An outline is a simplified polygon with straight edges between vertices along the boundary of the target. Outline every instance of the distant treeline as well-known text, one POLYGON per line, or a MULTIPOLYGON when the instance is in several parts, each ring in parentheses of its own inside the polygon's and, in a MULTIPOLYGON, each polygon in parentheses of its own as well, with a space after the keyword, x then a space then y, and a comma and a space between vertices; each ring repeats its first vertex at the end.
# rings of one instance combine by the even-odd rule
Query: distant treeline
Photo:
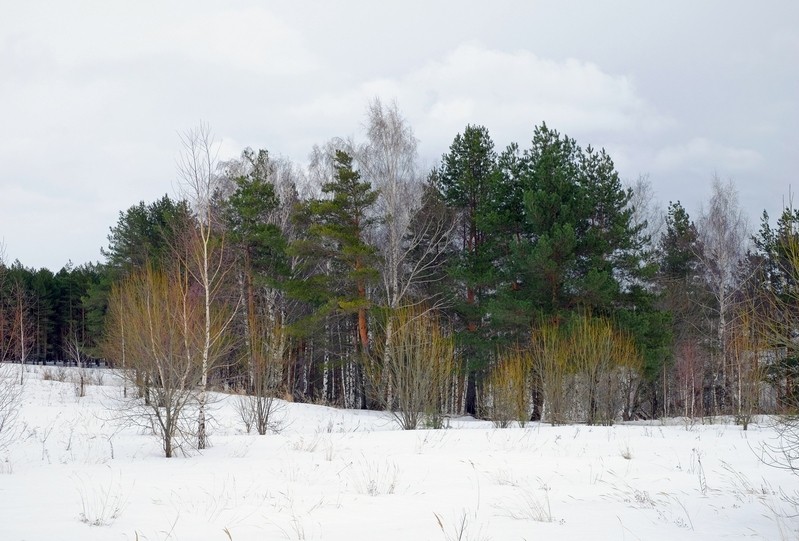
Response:
POLYGON ((103 324, 107 302, 107 287, 102 286, 108 281, 107 268, 100 264, 86 264, 77 267, 69 264, 56 273, 44 268, 37 270, 24 267, 18 260, 5 269, 2 285, 2 311, 0 316, 2 337, 5 341, 5 357, 16 360, 20 360, 24 349, 26 360, 35 361, 70 360, 73 355, 70 348, 70 344, 80 344, 87 355, 99 356, 98 346, 103 334, 103 324), (20 343, 20 316, 25 327, 22 333, 24 344, 20 343))
POLYGON ((791 408, 796 397, 797 234, 799 212, 784 208, 775 227, 765 213, 758 233, 748 231, 733 185, 714 179, 712 196, 695 222, 678 201, 657 209, 646 178, 624 185, 608 153, 585 146, 543 124, 532 129, 530 142, 496 150, 487 128, 470 125, 457 135, 433 171, 420 171, 413 132, 396 108, 376 102, 369 107, 365 141, 336 139, 314 149, 308 169, 262 151, 245 150, 239 159, 218 164, 207 131, 187 133, 180 175, 185 201, 165 198, 126 209, 111 230, 103 262, 51 271, 28 269, 18 262, 2 267, 0 330, 3 359, 69 359, 75 350, 148 374, 153 363, 180 357, 195 359, 201 384, 236 386, 250 392, 268 369, 271 394, 350 407, 397 407, 402 383, 388 374, 427 346, 407 333, 412 321, 424 321, 415 332, 436 337, 439 357, 451 339, 451 371, 441 380, 434 409, 491 416, 502 405, 504 387, 515 389, 520 416, 551 420, 595 420, 637 416, 735 414, 791 408), (157 338, 152 326, 158 309, 161 332, 157 338))

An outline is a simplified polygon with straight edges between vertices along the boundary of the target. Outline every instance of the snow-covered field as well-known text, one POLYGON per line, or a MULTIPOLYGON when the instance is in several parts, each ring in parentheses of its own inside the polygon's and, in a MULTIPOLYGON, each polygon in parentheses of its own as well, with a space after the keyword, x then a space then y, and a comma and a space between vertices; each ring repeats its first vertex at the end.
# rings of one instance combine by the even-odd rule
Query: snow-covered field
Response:
POLYGON ((482 421, 454 418, 445 430, 399 431, 385 414, 288 403, 283 409, 284 427, 280 433, 263 436, 245 433, 234 406, 235 397, 220 396, 214 407, 215 424, 209 450, 166 460, 157 440, 135 428, 120 426, 114 408, 121 389, 108 371, 102 385, 91 385, 84 398, 77 398, 73 383, 42 379, 42 369, 29 366, 17 424, 18 436, 0 455, 0 540, 277 540, 557 540, 799 539, 799 476, 763 464, 758 458, 762 444, 773 444, 775 433, 766 421, 745 431, 732 424, 689 424, 679 421, 607 427, 529 425, 525 428, 497 429, 482 421))

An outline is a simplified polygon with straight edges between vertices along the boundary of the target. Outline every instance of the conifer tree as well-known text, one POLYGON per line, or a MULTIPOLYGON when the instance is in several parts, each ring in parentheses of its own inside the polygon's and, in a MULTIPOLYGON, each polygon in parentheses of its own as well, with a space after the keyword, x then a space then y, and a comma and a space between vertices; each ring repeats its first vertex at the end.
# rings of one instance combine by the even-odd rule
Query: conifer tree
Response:
MULTIPOLYGON (((531 148, 502 161, 511 165, 505 169, 505 183, 510 185, 511 208, 519 208, 517 236, 507 243, 508 248, 494 264, 505 273, 499 290, 501 299, 494 312, 510 320, 521 318, 520 327, 528 327, 538 314, 553 315, 581 308, 590 310, 598 315, 613 316, 618 309, 630 303, 628 297, 634 286, 647 279, 647 268, 640 256, 643 243, 642 226, 632 223, 631 191, 623 187, 610 157, 604 151, 584 150, 572 139, 550 129, 545 124, 535 129, 531 148)), ((508 153, 515 154, 513 146, 508 153)))
POLYGON ((295 298, 309 303, 313 308, 312 315, 293 324, 294 332, 306 335, 320 330, 329 317, 337 316, 352 317, 354 333, 354 355, 350 359, 364 361, 370 352, 370 337, 368 314, 371 304, 369 288, 378 278, 376 248, 368 242, 368 233, 375 222, 370 210, 378 195, 368 182, 361 181, 360 174, 352 167, 352 156, 342 151, 336 151, 334 159, 335 171, 334 178, 321 186, 326 198, 312 200, 301 206, 295 219, 299 222, 309 224, 305 236, 291 243, 289 253, 301 259, 302 278, 293 278, 287 282, 288 293, 295 298))
POLYGON ((442 157, 442 163, 437 175, 439 188, 445 203, 456 212, 456 224, 453 235, 458 243, 458 254, 449 266, 454 290, 452 297, 459 325, 456 329, 456 337, 460 353, 466 364, 465 409, 467 413, 477 414, 477 381, 485 370, 492 352, 483 321, 494 275, 492 265, 492 241, 494 237, 488 229, 490 214, 495 207, 493 194, 500 179, 494 145, 486 127, 467 125, 462 134, 457 134, 447 154, 442 157))
POLYGON ((776 357, 765 369, 765 379, 776 389, 778 404, 783 409, 794 409, 799 403, 799 348, 795 346, 796 313, 799 313, 799 275, 797 271, 799 239, 799 210, 789 205, 782 212, 774 227, 770 225, 768 213, 764 212, 761 218, 761 226, 757 235, 753 237, 754 250, 748 254, 744 274, 747 279, 745 283, 745 294, 756 309, 757 320, 767 324, 772 344, 785 352, 776 357))
MULTIPOLYGON (((496 273, 495 297, 489 309, 496 338, 508 346, 527 343, 530 329, 536 321, 558 321, 580 311, 611 319, 620 329, 633 335, 645 358, 654 366, 662 364, 666 336, 657 330, 665 317, 655 307, 652 287, 653 267, 644 259, 646 238, 643 232, 645 225, 633 222, 632 191, 623 187, 610 156, 604 150, 582 149, 575 140, 562 135, 543 124, 535 129, 531 148, 520 151, 512 144, 500 159, 502 180, 491 199, 495 220, 506 226, 494 225, 489 229, 502 237, 493 241, 492 267, 496 273)), ((534 398, 535 408, 541 404, 534 398)))
POLYGON ((256 153, 249 150, 244 152, 244 158, 249 164, 248 170, 232 179, 235 190, 224 203, 224 215, 230 241, 235 252, 242 278, 242 295, 244 299, 247 354, 248 362, 248 382, 251 386, 256 379, 255 368, 260 365, 257 358, 262 348, 258 329, 269 328, 284 324, 276 306, 263 306, 269 304, 261 293, 267 288, 275 287, 288 272, 286 258, 286 241, 280 229, 270 218, 273 212, 278 208, 279 202, 274 186, 269 177, 271 168, 268 154, 264 149, 256 153))

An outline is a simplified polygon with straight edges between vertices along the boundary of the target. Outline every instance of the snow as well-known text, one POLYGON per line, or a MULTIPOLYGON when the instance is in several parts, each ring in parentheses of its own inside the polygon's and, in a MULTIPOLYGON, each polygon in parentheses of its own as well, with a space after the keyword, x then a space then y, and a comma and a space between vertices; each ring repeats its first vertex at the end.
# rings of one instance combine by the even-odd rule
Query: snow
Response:
POLYGON ((496 429, 489 423, 468 418, 452 419, 447 430, 400 431, 386 413, 342 410, 306 404, 282 403, 283 430, 264 436, 245 433, 231 396, 217 395, 210 449, 165 460, 158 441, 138 428, 119 424, 120 383, 109 370, 78 399, 68 373, 64 382, 43 379, 43 368, 27 367, 15 438, 0 454, 0 534, 2 540, 276 540, 446 540, 621 539, 625 540, 794 539, 799 535, 799 477, 758 460, 764 444, 774 444, 775 432, 768 418, 744 431, 732 423, 704 424, 676 420, 597 427, 580 425, 553 427, 533 422, 522 428, 496 429))

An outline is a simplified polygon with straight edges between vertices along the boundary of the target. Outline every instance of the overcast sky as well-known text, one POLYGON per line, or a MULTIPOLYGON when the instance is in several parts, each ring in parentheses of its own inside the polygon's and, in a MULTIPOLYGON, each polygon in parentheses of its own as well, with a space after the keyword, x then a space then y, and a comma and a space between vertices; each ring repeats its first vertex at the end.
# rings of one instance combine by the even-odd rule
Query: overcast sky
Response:
POLYGON ((534 126, 543 121, 582 144, 607 148, 624 180, 648 175, 662 204, 680 199, 694 218, 709 195, 713 174, 734 181, 755 229, 763 209, 778 215, 799 167, 799 2, 703 1, 640 2, 426 1, 380 2, 136 1, 59 1, 6 2, 0 22, 0 234, 9 261, 58 270, 70 259, 76 264, 101 260, 100 248, 122 209, 175 192, 179 134, 205 120, 222 143, 222 157, 234 157, 247 145, 305 163, 312 146, 335 136, 360 136, 367 102, 374 97, 397 102, 419 139, 421 160, 432 166, 467 123, 486 125, 500 150, 513 141, 528 147, 534 126))

